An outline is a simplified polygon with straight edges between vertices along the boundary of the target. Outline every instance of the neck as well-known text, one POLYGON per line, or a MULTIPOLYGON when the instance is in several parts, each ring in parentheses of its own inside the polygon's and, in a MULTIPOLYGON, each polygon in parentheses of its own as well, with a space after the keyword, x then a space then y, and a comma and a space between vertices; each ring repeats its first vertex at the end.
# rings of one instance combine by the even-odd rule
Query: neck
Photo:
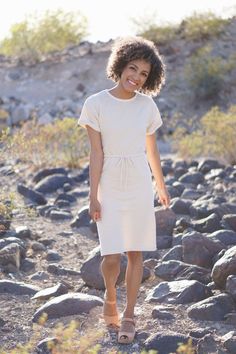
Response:
POLYGON ((129 92, 123 89, 123 87, 122 87, 118 84, 117 86, 113 87, 110 91, 115 97, 123 99, 129 99, 135 96, 136 93, 134 92, 129 92))

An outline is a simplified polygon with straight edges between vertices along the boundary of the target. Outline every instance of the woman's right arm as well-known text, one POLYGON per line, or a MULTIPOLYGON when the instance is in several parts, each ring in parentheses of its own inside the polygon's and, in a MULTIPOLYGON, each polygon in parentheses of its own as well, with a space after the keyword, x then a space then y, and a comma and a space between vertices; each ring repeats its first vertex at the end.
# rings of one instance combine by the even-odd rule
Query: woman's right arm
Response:
POLYGON ((91 217, 94 221, 98 221, 101 217, 101 207, 99 202, 97 198, 98 188, 99 183, 103 166, 104 156, 102 144, 101 133, 92 128, 88 125, 86 125, 88 135, 90 143, 90 154, 89 171, 90 189, 89 198, 90 200, 89 213, 91 217))

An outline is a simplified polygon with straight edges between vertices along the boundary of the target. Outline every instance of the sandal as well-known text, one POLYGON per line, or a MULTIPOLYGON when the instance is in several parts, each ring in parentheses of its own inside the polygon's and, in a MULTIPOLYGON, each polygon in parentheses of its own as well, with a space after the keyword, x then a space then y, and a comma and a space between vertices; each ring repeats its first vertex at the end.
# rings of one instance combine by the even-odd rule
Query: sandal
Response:
POLYGON ((119 331, 118 332, 118 343, 128 344, 132 342, 135 336, 135 322, 133 318, 122 318, 121 322, 121 326, 119 331), (133 330, 129 331, 124 330, 124 324, 125 322, 129 322, 132 323, 133 330))
MULTIPOLYGON (((116 327, 114 328, 120 327, 120 322, 119 315, 118 313, 114 315, 106 315, 104 312, 104 307, 106 306, 103 306, 103 317, 105 322, 108 327, 116 327)), ((113 305, 116 304, 116 301, 110 301, 106 300, 106 294, 105 292, 104 301, 104 305, 107 304, 113 305)))

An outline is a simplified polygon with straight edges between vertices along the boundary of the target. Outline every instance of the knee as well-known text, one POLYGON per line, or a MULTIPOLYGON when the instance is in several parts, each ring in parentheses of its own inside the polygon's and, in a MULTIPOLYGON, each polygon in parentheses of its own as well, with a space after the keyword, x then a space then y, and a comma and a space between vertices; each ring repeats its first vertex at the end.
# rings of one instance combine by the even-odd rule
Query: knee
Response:
POLYGON ((137 263, 142 263, 143 259, 143 256, 141 251, 131 251, 127 252, 128 261, 134 263, 139 262, 137 263))
POLYGON ((103 263, 107 266, 112 268, 120 266, 120 254, 116 254, 112 255, 108 255, 104 256, 103 263))

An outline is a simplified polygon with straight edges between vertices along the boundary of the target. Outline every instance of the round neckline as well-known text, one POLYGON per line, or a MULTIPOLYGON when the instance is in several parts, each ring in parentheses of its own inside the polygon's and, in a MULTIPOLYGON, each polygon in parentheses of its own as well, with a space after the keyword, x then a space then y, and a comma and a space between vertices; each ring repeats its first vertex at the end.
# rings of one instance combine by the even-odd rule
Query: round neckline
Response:
POLYGON ((135 94, 133 97, 126 99, 116 97, 109 92, 109 89, 105 89, 105 92, 111 97, 115 100, 122 102, 129 102, 135 100, 138 94, 137 93, 136 91, 135 94))

